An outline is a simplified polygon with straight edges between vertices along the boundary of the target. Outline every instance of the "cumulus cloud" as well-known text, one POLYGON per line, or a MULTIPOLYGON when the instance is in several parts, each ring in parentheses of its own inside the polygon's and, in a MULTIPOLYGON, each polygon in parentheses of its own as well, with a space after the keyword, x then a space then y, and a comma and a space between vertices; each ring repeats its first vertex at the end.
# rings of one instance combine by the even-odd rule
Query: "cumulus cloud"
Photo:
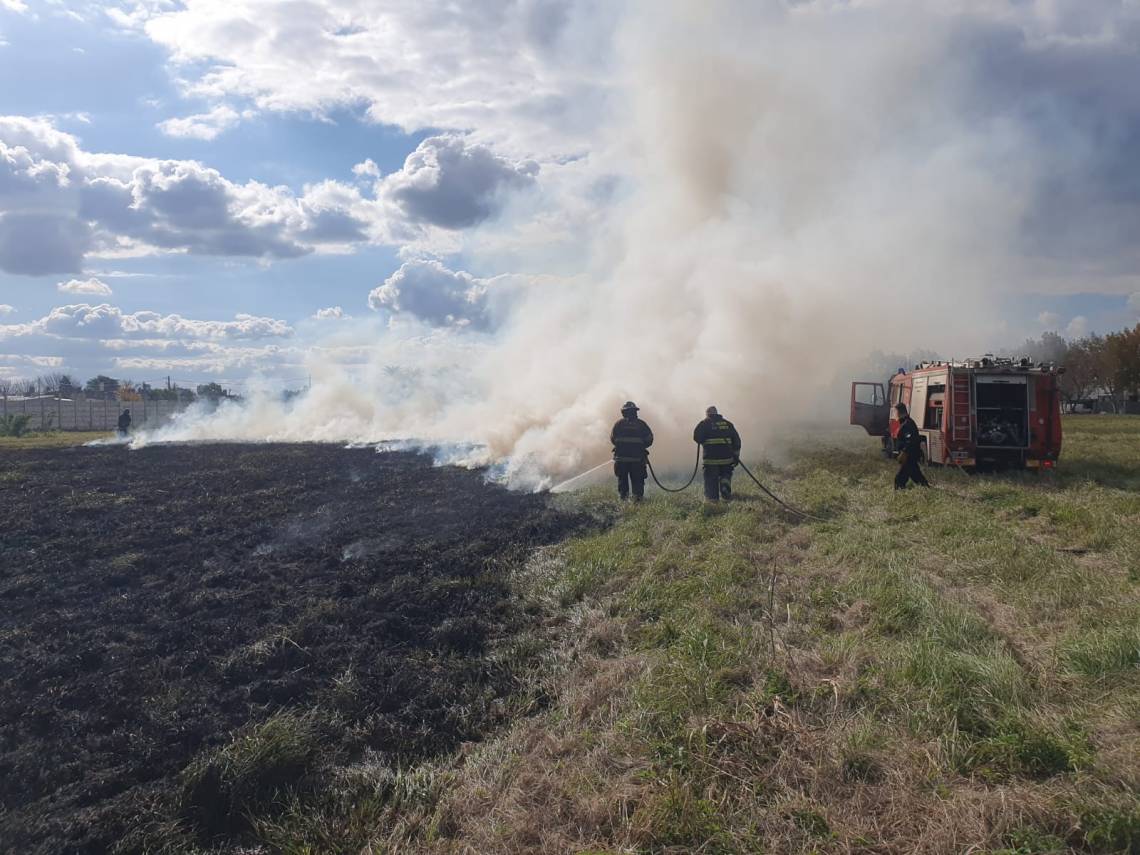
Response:
POLYGON ((485 329, 489 322, 487 302, 487 282, 462 271, 453 271, 434 260, 407 261, 381 285, 369 294, 368 302, 372 309, 386 311, 394 317, 407 316, 437 327, 468 327, 474 329, 485 329))
POLYGON ((1053 330, 1057 328, 1060 322, 1060 317, 1057 313, 1046 311, 1042 311, 1038 316, 1038 323, 1044 328, 1048 330, 1053 330))
MULTIPOLYGON (((496 215, 509 192, 533 186, 538 168, 532 161, 510 161, 482 145, 452 134, 427 138, 409 157, 402 168, 365 188, 329 180, 306 185, 300 193, 252 180, 240 185, 196 161, 163 160, 83 151, 75 137, 57 130, 47 120, 0 116, 0 270, 20 274, 78 273, 88 255, 117 255, 168 252, 275 259, 293 258, 315 251, 342 252, 364 243, 396 244, 422 238, 435 229, 452 230, 476 225, 496 215)), ((372 178, 379 171, 365 167, 357 175, 372 178)))
POLYGON ((1078 315, 1071 319, 1065 329, 1065 335, 1070 338, 1081 338, 1087 335, 1089 331, 1089 324, 1088 319, 1084 316, 1078 315))
POLYGON ((352 169, 353 174, 361 178, 365 178, 369 177, 376 178, 380 176, 381 172, 376 163, 370 157, 364 161, 353 166, 352 169))
POLYGON ((233 377, 253 373, 269 372, 284 366, 301 367, 306 349, 294 342, 294 330, 285 320, 240 313, 230 320, 199 319, 149 311, 127 312, 109 304, 83 304, 55 307, 45 315, 27 323, 0 323, 0 350, 20 353, 24 365, 32 365, 34 360, 45 360, 87 376, 100 372, 122 377, 122 372, 192 372, 233 377))
MULTIPOLYGON (((74 137, 56 130, 47 120, 0 116, 0 270, 31 275, 79 272, 87 255, 170 251, 229 256, 291 258, 311 252, 324 242, 316 207, 284 187, 271 187, 255 181, 238 184, 229 181, 218 172, 193 161, 175 161, 85 152, 74 137)), ((355 223, 354 214, 342 214, 342 219, 355 223)), ((342 222, 337 238, 348 231, 342 222)))
POLYGON ((36 275, 79 272, 86 253, 91 249, 93 241, 92 230, 86 222, 65 214, 20 212, 1 212, 0 217, 0 270, 15 274, 36 275))
POLYGON ((1131 311, 1137 314, 1140 314, 1140 292, 1135 292, 1128 297, 1128 306, 1131 311))
POLYGON ((131 14, 119 17, 121 24, 142 29, 150 38, 170 51, 192 93, 215 100, 239 98, 265 110, 325 114, 339 107, 365 104, 374 120, 410 130, 429 128, 479 129, 499 139, 542 138, 551 148, 580 150, 595 120, 608 84, 606 61, 619 5, 599 0, 530 0, 457 2, 430 0, 408 3, 397 0, 344 0, 331 5, 312 2, 277 4, 246 0, 193 0, 178 4, 137 4, 131 14))
POLYGON ((450 229, 464 228, 479 224, 496 213, 505 192, 531 187, 540 168, 534 161, 511 163, 484 146, 471 143, 457 135, 443 135, 426 139, 406 160, 401 170, 386 177, 380 184, 378 194, 392 199, 412 223, 423 223, 450 229))
POLYGON ((225 131, 237 125, 242 116, 229 106, 221 105, 205 113, 168 119, 158 123, 159 130, 168 136, 209 141, 214 139, 225 131))
POLYGON ((334 306, 320 309, 311 317, 316 320, 339 320, 349 317, 344 311, 341 306, 334 306))
POLYGON ((106 284, 96 277, 92 277, 84 280, 72 279, 57 284, 57 290, 64 293, 83 295, 108 296, 112 295, 112 289, 106 284))
POLYGON ((0 304, 0 316, 11 314, 15 312, 15 308, 9 304, 0 304))
POLYGON ((193 320, 174 314, 165 315, 150 311, 127 313, 109 304, 73 304, 54 308, 45 316, 24 324, 0 325, 0 339, 40 335, 47 335, 65 338, 87 338, 106 339, 153 338, 226 340, 289 337, 294 331, 284 320, 238 313, 233 321, 193 320))

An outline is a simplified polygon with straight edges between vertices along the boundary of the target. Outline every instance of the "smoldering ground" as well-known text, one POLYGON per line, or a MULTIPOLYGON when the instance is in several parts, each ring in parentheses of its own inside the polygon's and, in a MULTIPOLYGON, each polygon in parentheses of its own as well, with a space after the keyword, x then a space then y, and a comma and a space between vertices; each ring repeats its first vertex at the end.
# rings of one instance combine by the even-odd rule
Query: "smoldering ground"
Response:
POLYGON ((438 264, 420 281, 404 270, 396 286, 425 288, 403 307, 387 288, 381 331, 363 329, 340 342, 367 352, 348 367, 328 347, 312 358, 313 390, 284 408, 265 399, 176 426, 166 437, 466 441, 481 447, 478 461, 501 460, 517 484, 548 484, 604 459, 609 428, 621 400, 635 398, 658 435, 655 453, 662 464, 683 467, 691 454, 690 430, 708 404, 715 404, 739 425, 749 450, 761 448, 795 421, 836 406, 835 386, 873 348, 979 354, 1009 340, 1012 328, 1002 315, 1010 298, 1047 291, 1119 289, 1121 272, 1136 271, 1136 253, 1119 224, 1140 222, 1133 183, 1117 181, 1130 135, 1140 126, 1140 103, 1121 81, 1135 78, 1140 13, 1112 4, 960 2, 675 2, 629 5, 616 32, 607 34, 614 80, 594 114, 593 145, 577 162, 544 162, 536 180, 546 194, 461 238, 455 267, 517 273, 503 280, 454 272, 448 285, 438 264), (557 221, 574 223, 582 239, 569 248, 511 239, 544 215, 586 209, 557 221))

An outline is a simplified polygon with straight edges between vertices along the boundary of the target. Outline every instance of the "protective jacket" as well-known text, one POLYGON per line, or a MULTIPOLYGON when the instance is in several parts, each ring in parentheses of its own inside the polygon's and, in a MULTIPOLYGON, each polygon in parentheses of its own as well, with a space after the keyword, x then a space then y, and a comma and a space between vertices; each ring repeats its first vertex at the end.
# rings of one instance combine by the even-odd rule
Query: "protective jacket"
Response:
POLYGON ((720 416, 704 418, 696 427, 693 435, 694 441, 702 445, 703 461, 704 465, 723 465, 735 463, 741 448, 741 439, 733 423, 720 416))
POLYGON ((616 422, 611 431, 610 440, 613 447, 613 458, 615 462, 623 463, 643 463, 647 458, 647 451, 653 442, 653 435, 648 425, 640 419, 636 418, 623 418, 616 422))
POLYGON ((897 438, 900 447, 917 460, 921 452, 921 435, 914 419, 908 415, 900 423, 897 438))
POLYGON ((117 426, 119 431, 124 432, 129 430, 132 420, 129 412, 124 412, 118 417, 117 426))

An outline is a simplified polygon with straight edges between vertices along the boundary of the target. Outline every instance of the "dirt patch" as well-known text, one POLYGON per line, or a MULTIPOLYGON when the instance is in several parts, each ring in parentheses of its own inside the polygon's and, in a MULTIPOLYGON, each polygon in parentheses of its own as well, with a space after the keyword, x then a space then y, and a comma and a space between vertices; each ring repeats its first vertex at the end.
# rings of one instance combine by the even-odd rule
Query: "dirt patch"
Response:
MULTIPOLYGON (((140 804, 175 806, 186 799, 187 769, 196 756, 232 757, 235 734, 277 733, 287 721, 304 721, 286 736, 319 739, 321 762, 379 754, 410 762, 449 751, 500 723, 503 698, 515 689, 514 663, 485 654, 531 620, 511 593, 506 576, 535 546, 557 540, 587 521, 551 509, 543 496, 520 494, 486 484, 479 472, 434 467, 423 456, 321 445, 189 445, 127 450, 120 447, 0 451, 0 470, 21 475, 0 480, 0 835, 8 852, 107 852, 137 817, 140 804), (281 719, 319 709, 320 718, 281 719)), ((205 844, 242 836, 241 817, 224 815, 204 826, 193 810, 176 818, 205 844)), ((289 749, 308 759, 306 744, 289 749)))

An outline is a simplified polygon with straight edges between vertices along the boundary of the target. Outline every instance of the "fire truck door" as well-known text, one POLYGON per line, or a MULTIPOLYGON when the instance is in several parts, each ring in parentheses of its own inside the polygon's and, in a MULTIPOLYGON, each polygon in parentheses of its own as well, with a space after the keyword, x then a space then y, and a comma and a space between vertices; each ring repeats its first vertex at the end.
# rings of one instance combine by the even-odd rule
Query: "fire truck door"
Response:
POLYGON ((851 384, 850 413, 850 424, 861 426, 872 436, 884 436, 888 434, 889 411, 883 383, 856 381, 851 384))

